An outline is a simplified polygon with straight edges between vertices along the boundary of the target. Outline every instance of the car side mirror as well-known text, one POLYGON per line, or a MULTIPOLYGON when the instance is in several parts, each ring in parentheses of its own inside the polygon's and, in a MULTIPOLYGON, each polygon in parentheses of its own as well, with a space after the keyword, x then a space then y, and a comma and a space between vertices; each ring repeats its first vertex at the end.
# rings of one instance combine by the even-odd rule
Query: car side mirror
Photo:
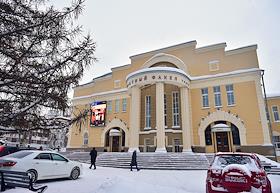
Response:
POLYGON ((267 172, 269 172, 271 170, 271 166, 264 166, 264 170, 267 172))
POLYGON ((64 160, 67 162, 69 162, 69 160, 67 159, 64 160))

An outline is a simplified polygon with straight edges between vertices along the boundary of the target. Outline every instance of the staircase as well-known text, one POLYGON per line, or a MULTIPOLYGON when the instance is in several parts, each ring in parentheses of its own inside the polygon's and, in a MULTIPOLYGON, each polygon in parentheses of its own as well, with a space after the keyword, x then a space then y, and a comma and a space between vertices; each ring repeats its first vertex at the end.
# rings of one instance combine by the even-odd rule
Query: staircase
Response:
MULTIPOLYGON (((205 154, 201 153, 200 154, 196 153, 192 154, 184 153, 154 153, 156 152, 150 153, 144 153, 140 152, 142 153, 137 153, 137 159, 139 168, 144 169, 149 169, 172 170, 207 170, 215 155, 210 153, 205 154)), ((96 161, 96 165, 104 167, 125 168, 129 168, 130 166, 131 158, 132 154, 125 152, 104 152, 99 153, 96 161)), ((72 160, 79 161, 85 163, 90 163, 90 157, 89 152, 67 152, 63 153, 66 157, 72 160)), ((280 175, 280 169, 279 165, 269 163, 262 159, 261 162, 262 166, 270 166, 271 170, 266 173, 280 175)))
MULTIPOLYGON (((137 153, 137 157, 138 167, 142 169, 149 169, 172 170, 208 170, 209 162, 205 155, 206 154, 198 154, 176 153, 137 153)), ((98 155, 96 162, 97 166, 107 167, 124 168, 129 168, 130 166, 131 158, 132 154, 128 153, 106 152, 107 153, 102 153, 98 155)), ((74 152, 66 155, 68 158, 74 160, 86 163, 90 163, 90 157, 88 152, 74 152)))
POLYGON ((280 175, 280 167, 277 167, 277 165, 274 165, 270 163, 266 162, 262 160, 261 159, 261 164, 264 168, 264 166, 269 166, 272 168, 270 170, 266 172, 267 174, 280 175))

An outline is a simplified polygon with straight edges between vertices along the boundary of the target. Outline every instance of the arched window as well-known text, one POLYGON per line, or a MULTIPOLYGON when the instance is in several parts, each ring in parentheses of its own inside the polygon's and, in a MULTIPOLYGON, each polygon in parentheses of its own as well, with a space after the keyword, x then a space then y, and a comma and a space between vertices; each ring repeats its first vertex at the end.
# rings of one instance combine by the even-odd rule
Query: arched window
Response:
POLYGON ((84 135, 83 139, 84 145, 88 145, 88 133, 86 133, 88 132, 84 133, 84 135))
POLYGON ((105 142, 105 146, 108 147, 109 145, 109 135, 110 129, 106 134, 105 142))
POLYGON ((125 133, 122 129, 122 146, 125 146, 125 133))
POLYGON ((206 145, 212 145, 212 141, 211 130, 211 125, 209 125, 205 130, 205 141, 206 145))
POLYGON ((231 128, 233 140, 233 144, 236 145, 240 145, 240 140, 239 131, 237 127, 233 124, 231 124, 231 128))

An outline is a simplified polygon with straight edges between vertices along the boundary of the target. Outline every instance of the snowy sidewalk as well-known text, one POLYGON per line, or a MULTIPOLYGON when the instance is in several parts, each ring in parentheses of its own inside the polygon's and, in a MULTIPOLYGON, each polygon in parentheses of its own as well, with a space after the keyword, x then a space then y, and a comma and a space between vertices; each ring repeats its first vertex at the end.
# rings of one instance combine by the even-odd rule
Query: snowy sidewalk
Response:
MULTIPOLYGON (((124 193, 128 192, 139 193, 147 192, 152 193, 171 193, 169 192, 178 193, 205 193, 205 188, 206 170, 202 171, 189 171, 147 170, 142 170, 138 172, 135 169, 132 173, 129 169, 121 169, 97 167, 97 170, 89 170, 89 165, 85 164, 84 167, 84 173, 77 181, 68 180, 46 181, 40 182, 49 186, 45 193, 124 193)), ((280 192, 280 176, 275 176, 269 175, 274 193, 280 192)), ((8 190, 7 193, 32 193, 29 190, 17 188, 17 189, 8 190)))

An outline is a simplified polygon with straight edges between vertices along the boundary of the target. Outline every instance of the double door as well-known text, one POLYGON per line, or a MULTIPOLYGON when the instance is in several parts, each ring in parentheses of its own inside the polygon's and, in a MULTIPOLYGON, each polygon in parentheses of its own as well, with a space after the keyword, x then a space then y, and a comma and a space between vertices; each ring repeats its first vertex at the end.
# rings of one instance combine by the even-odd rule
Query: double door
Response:
POLYGON ((228 132, 216 132, 215 135, 216 133, 216 137, 217 151, 220 152, 227 152, 229 151, 229 147, 228 132))

